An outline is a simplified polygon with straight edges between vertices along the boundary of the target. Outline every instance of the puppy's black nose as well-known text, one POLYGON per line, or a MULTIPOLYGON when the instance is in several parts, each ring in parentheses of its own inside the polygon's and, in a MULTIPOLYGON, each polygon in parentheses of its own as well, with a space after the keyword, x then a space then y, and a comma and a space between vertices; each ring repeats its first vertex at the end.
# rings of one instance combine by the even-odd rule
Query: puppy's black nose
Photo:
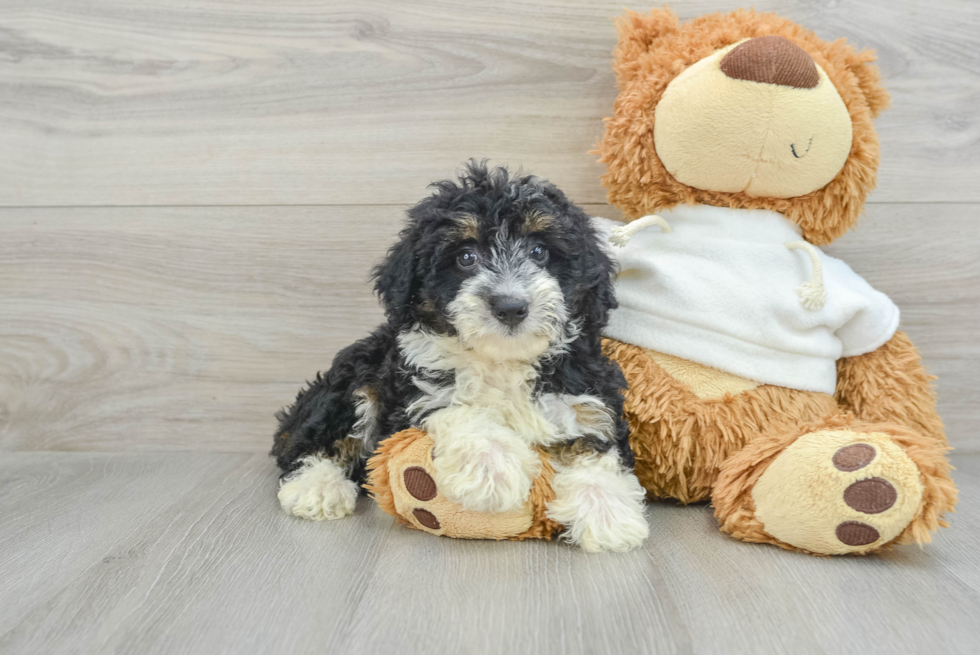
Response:
POLYGON ((511 327, 514 327, 521 323, 527 316, 528 312, 528 303, 524 300, 509 296, 495 296, 490 299, 491 309, 495 317, 501 322, 511 327))

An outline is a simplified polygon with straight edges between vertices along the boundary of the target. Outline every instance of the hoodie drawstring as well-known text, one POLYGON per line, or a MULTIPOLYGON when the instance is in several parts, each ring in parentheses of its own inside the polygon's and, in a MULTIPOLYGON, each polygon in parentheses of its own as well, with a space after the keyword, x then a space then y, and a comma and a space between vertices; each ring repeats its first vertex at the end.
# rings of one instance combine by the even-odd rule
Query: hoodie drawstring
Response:
POLYGON ((629 241, 636 233, 645 228, 654 225, 659 225, 664 233, 669 233, 672 231, 666 220, 657 215, 646 215, 627 224, 612 228, 609 241, 613 245, 621 248, 626 246, 629 241))
POLYGON ((810 258, 812 269, 812 275, 810 280, 797 287, 797 293, 803 307, 808 310, 816 310, 821 308, 825 305, 827 298, 827 293, 823 283, 822 266, 817 249, 806 241, 801 240, 783 244, 790 250, 803 250, 810 258))

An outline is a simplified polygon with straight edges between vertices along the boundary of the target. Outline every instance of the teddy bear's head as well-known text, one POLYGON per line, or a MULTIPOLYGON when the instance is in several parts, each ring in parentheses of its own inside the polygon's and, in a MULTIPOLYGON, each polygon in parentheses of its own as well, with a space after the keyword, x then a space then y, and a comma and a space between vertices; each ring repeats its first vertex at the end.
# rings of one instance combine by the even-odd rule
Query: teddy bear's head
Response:
POLYGON ((749 11, 707 15, 680 25, 677 16, 666 8, 645 15, 628 13, 619 20, 620 40, 615 52, 614 68, 620 92, 597 152, 608 170, 602 178, 610 202, 632 218, 683 203, 779 211, 800 226, 809 242, 826 245, 855 224, 868 193, 875 187, 880 145, 871 120, 888 105, 889 97, 880 82, 872 51, 856 51, 841 39, 829 44, 786 18, 749 11))

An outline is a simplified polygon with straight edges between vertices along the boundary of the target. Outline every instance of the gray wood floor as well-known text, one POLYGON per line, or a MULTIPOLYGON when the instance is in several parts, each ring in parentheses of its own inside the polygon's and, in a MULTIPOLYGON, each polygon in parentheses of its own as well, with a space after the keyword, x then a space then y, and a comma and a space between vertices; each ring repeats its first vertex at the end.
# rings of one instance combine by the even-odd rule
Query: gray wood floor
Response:
POLYGON ((963 499, 953 527, 924 550, 907 546, 876 557, 814 558, 728 539, 717 531, 707 506, 650 505, 651 537, 642 549, 624 554, 591 555, 554 542, 477 542, 440 539, 399 526, 364 498, 353 517, 329 523, 306 522, 283 515, 272 493, 276 474, 262 453, 14 453, 0 461, 0 517, 0 653, 448 653, 970 653, 980 644, 980 557, 975 546, 980 529, 980 454, 956 457, 963 499))
MULTIPOLYGON (((817 559, 731 541, 718 533, 707 507, 650 506, 651 539, 642 551, 592 557, 559 544, 455 542, 403 530, 365 500, 354 518, 326 525, 289 520, 274 505, 274 467, 266 455, 276 409, 289 401, 300 384, 381 318, 366 278, 397 230, 405 208, 471 156, 519 166, 552 179, 594 214, 616 215, 605 203, 592 148, 616 95, 609 61, 621 1, 595 1, 197 0, 0 0, 0 653, 496 652, 980 652, 980 520, 974 494, 980 494, 980 233, 980 4, 972 0, 758 0, 755 9, 783 13, 829 39, 842 37, 875 50, 894 105, 877 123, 883 147, 879 184, 860 227, 828 248, 900 304, 903 322, 937 381, 963 497, 953 527, 924 549, 905 547, 874 558, 817 559)), ((716 0, 672 1, 682 19, 735 6, 716 0)))

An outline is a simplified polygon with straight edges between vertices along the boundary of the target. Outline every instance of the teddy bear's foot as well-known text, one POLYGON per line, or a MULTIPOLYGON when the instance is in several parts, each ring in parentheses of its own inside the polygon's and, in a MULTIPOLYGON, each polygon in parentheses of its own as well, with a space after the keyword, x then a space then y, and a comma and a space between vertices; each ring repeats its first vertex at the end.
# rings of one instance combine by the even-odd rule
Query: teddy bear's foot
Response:
POLYGON ((589 552, 612 551, 627 551, 639 546, 648 537, 649 527, 644 514, 645 492, 632 472, 623 469, 615 453, 608 453, 602 456, 585 457, 567 466, 557 466, 553 482, 555 500, 548 504, 547 516, 565 527, 563 538, 589 552))
POLYGON ((870 551, 897 538, 918 513, 922 502, 923 488, 916 464, 887 434, 846 430, 826 430, 803 435, 787 447, 766 469, 752 489, 756 517, 767 533, 781 541, 801 549, 823 554, 840 554, 870 551))
POLYGON ((825 555, 872 552, 892 544, 929 543, 933 531, 949 525, 942 516, 955 508, 957 494, 946 455, 949 446, 934 437, 896 424, 866 423, 842 414, 782 435, 761 435, 723 463, 713 489, 712 499, 721 530, 745 541, 775 544, 784 548, 825 555))
POLYGON ((331 520, 344 517, 354 512, 358 493, 358 486, 347 477, 342 469, 329 459, 318 455, 311 455, 303 460, 302 466, 281 479, 278 498, 283 509, 291 515, 311 520, 331 520))

